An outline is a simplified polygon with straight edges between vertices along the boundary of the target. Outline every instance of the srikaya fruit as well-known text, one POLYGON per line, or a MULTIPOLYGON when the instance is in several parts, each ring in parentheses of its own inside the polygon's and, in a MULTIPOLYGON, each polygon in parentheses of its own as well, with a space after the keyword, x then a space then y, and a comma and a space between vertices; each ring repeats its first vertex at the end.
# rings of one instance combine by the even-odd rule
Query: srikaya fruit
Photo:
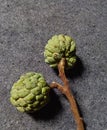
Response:
POLYGON ((75 64, 76 60, 76 46, 74 40, 70 37, 66 35, 61 34, 59 35, 55 35, 49 40, 48 41, 45 47, 44 55, 45 59, 45 62, 49 64, 50 66, 51 67, 56 68, 58 64, 62 58, 65 58, 66 62, 66 67, 64 68, 70 68, 75 64))
POLYGON ((10 92, 10 101, 19 111, 24 112, 31 112, 36 111, 40 109, 45 106, 48 102, 49 100, 49 96, 50 88, 46 82, 43 76, 39 73, 31 72, 29 72, 21 76, 19 80, 13 84, 12 88, 10 92))

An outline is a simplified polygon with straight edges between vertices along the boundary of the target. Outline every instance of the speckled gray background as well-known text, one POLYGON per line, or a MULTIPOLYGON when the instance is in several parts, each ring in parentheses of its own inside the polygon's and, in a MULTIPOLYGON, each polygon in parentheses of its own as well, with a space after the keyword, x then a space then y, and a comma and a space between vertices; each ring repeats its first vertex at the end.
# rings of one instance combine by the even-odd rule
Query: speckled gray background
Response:
POLYGON ((77 54, 80 59, 77 66, 73 72, 69 72, 68 76, 70 81, 71 87, 75 97, 78 103, 86 125, 86 130, 107 130, 107 1, 105 0, 0 0, 0 130, 76 130, 76 126, 73 118, 70 112, 69 104, 62 94, 56 90, 53 96, 52 101, 47 107, 42 110, 36 115, 29 115, 18 112, 9 102, 9 92, 13 83, 19 78, 20 74, 31 71, 41 72, 46 78, 48 83, 50 83, 54 80, 58 82, 61 82, 56 74, 48 65, 44 63, 43 53, 46 42, 52 35, 57 34, 63 33, 71 36, 75 39, 77 46, 77 54))

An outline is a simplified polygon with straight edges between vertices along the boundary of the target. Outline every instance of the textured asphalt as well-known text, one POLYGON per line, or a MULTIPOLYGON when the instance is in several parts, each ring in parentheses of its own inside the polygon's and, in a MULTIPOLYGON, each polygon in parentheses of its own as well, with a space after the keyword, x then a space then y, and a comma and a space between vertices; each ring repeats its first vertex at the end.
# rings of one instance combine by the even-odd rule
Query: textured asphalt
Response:
POLYGON ((107 130, 107 1, 105 0, 0 0, 0 130, 76 130, 76 127, 74 119, 70 111, 69 104, 65 98, 61 93, 56 90, 52 93, 52 98, 50 104, 38 113, 33 114, 29 115, 25 113, 21 113, 16 110, 10 103, 9 99, 10 95, 10 90, 14 82, 18 79, 21 74, 31 71, 39 72, 44 75, 48 83, 51 83, 53 80, 61 83, 61 82, 55 70, 54 72, 44 61, 44 57, 43 54, 46 43, 49 38, 56 34, 66 34, 73 37, 75 39, 77 47, 78 62, 74 69, 66 73, 70 81, 71 88, 76 99, 78 103, 80 110, 85 122, 86 130, 107 130))

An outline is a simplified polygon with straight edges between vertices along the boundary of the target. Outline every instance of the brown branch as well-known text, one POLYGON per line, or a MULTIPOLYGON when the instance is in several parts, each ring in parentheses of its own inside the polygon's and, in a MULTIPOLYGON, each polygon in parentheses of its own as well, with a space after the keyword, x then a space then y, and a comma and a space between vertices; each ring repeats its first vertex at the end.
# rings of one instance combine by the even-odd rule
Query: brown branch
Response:
POLYGON ((50 86, 52 87, 50 88, 56 88, 64 94, 67 98, 70 104, 70 107, 75 119, 75 121, 77 125, 77 130, 84 130, 83 120, 80 116, 76 102, 70 89, 70 87, 68 79, 66 77, 64 69, 65 67, 65 58, 62 58, 59 64, 58 65, 59 75, 64 84, 64 86, 61 85, 55 82, 52 82, 50 86))

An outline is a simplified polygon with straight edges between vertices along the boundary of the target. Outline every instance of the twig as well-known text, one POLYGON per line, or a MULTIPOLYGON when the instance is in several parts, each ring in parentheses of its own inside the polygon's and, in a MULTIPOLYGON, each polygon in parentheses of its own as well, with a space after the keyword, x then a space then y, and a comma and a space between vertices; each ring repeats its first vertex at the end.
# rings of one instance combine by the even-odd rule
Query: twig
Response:
POLYGON ((66 77, 64 69, 65 67, 65 58, 62 58, 58 65, 59 75, 64 84, 64 86, 61 85, 55 82, 52 82, 50 86, 52 87, 50 88, 56 88, 64 94, 67 98, 70 104, 70 107, 75 119, 75 121, 77 125, 77 130, 84 130, 84 127, 83 120, 80 116, 76 102, 70 89, 70 87, 68 79, 66 77))

